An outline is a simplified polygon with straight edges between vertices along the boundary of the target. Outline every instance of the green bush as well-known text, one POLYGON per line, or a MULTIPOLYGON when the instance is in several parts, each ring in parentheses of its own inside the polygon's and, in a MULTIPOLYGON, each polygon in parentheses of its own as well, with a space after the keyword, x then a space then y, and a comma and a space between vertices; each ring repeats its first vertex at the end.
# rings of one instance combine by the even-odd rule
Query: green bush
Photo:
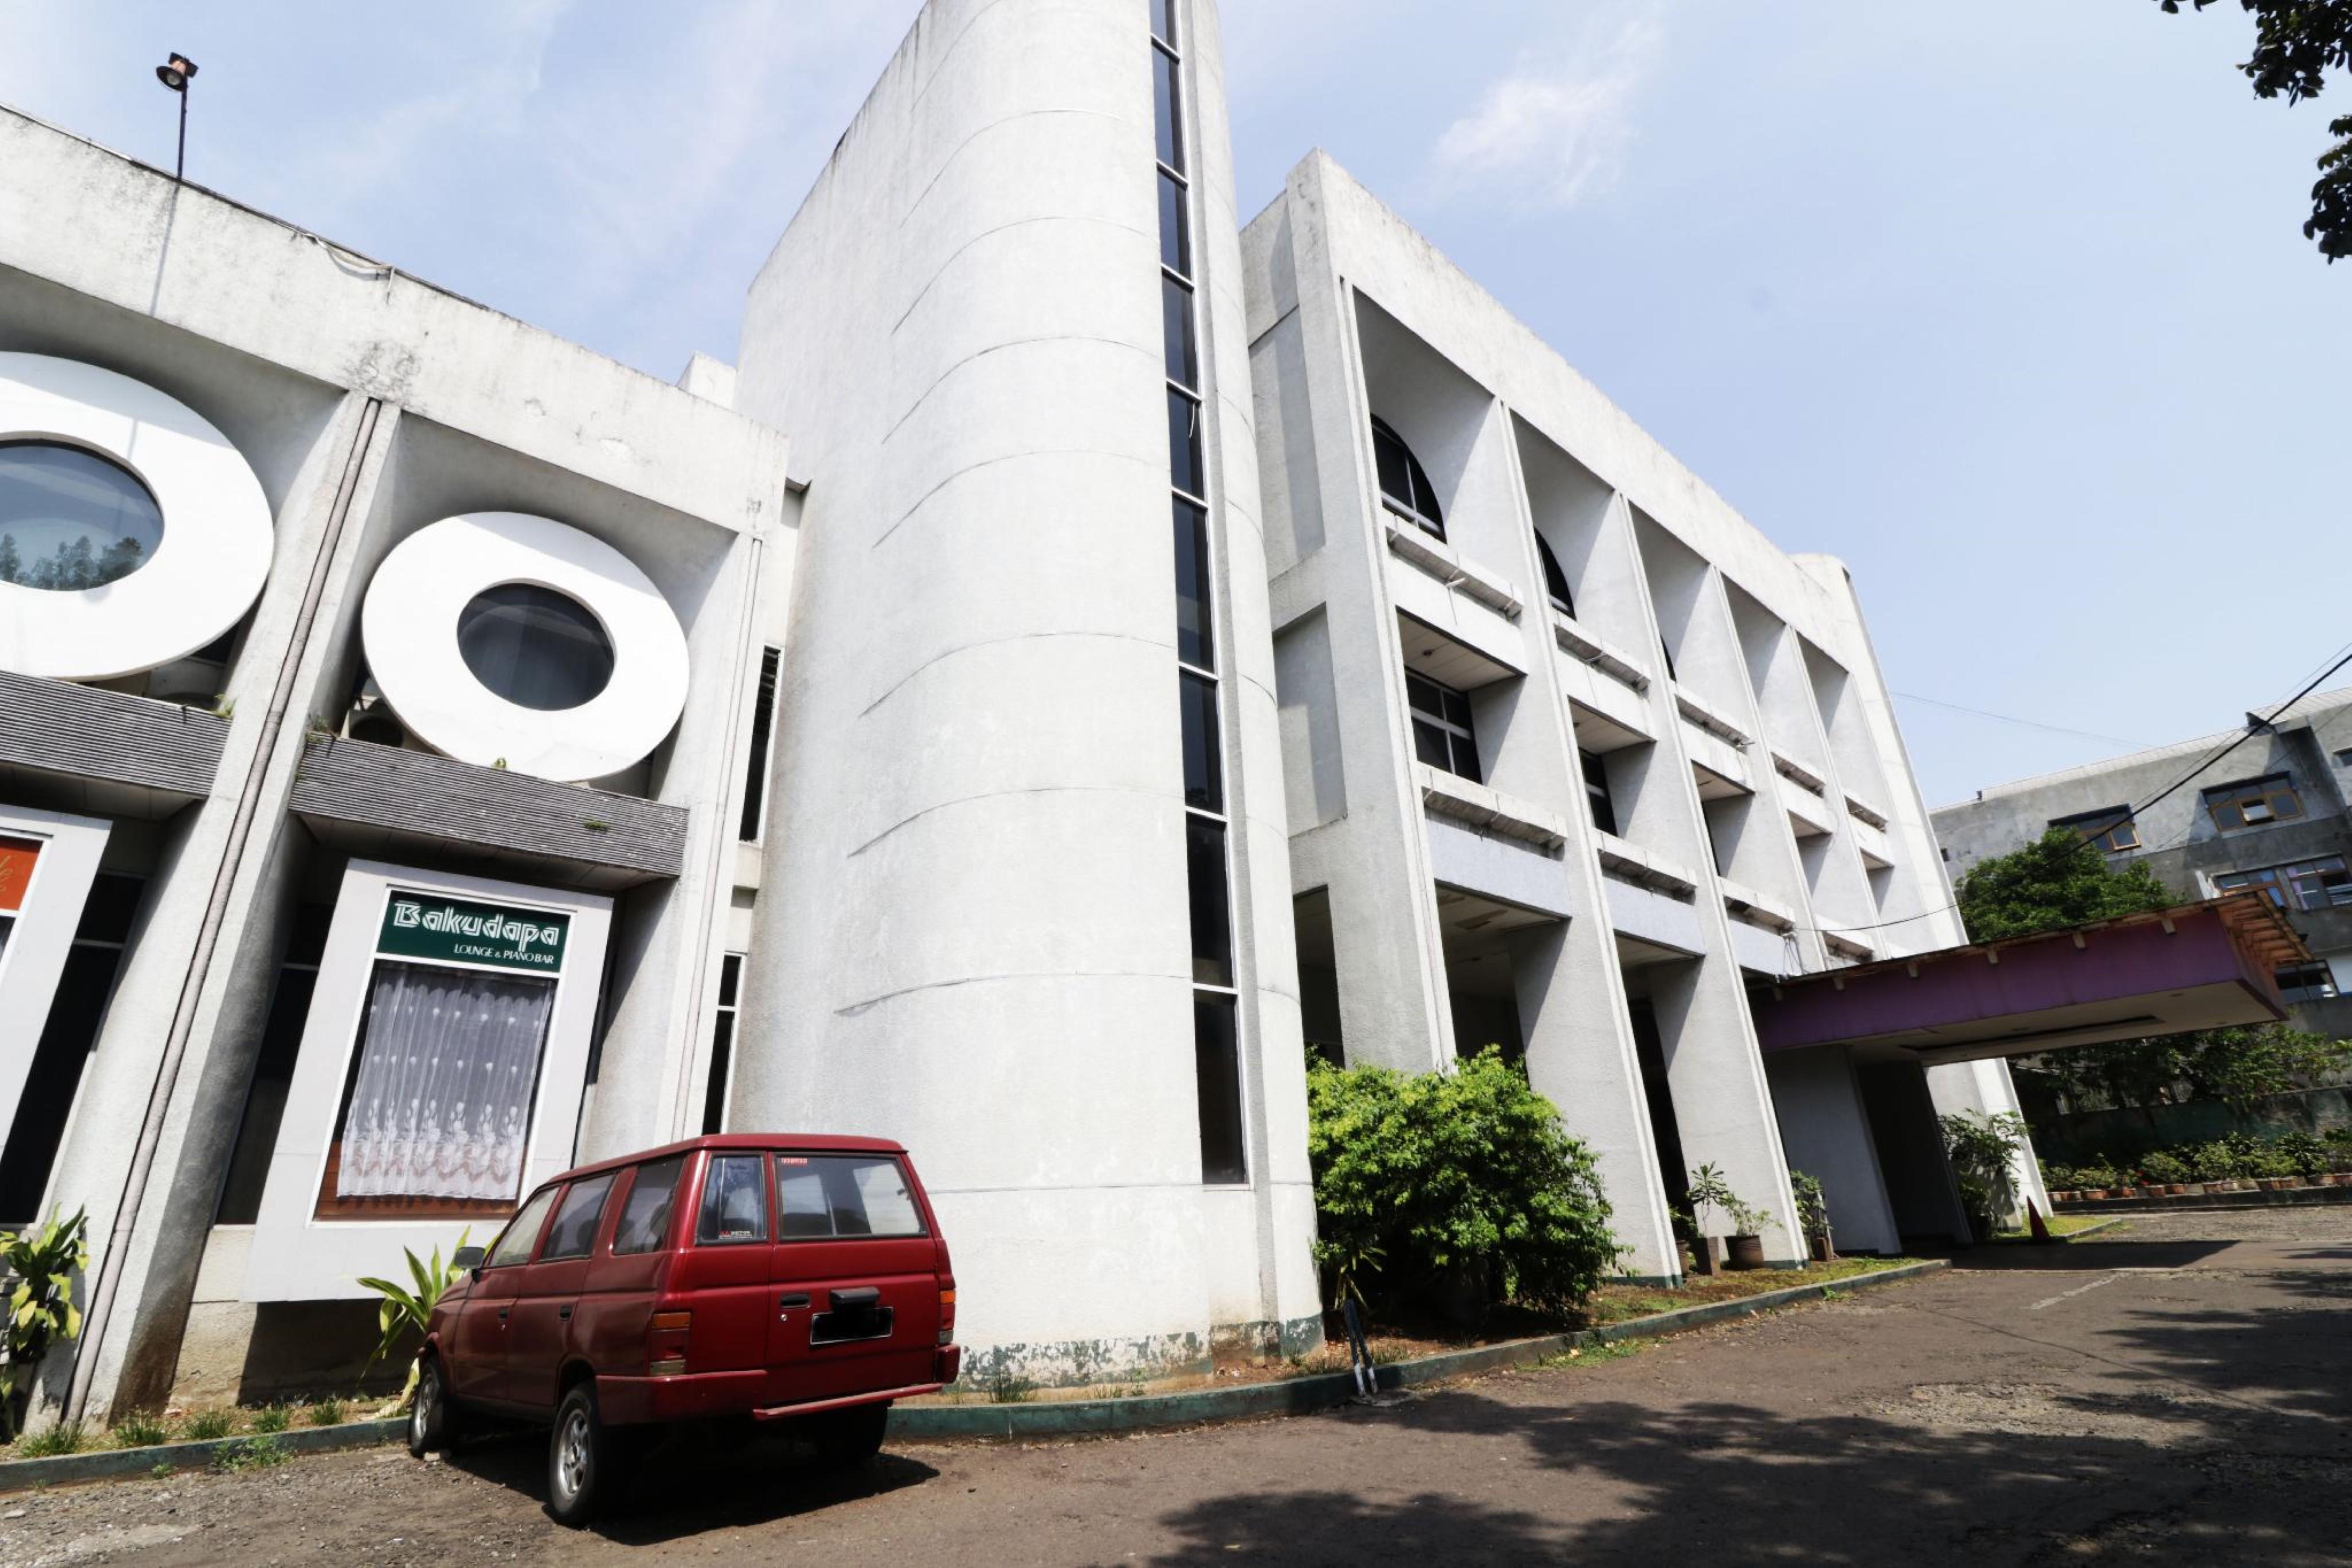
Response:
POLYGON ((227 1436, 235 1428, 235 1416, 226 1410, 215 1409, 198 1412, 189 1416, 184 1425, 185 1436, 191 1440, 213 1440, 227 1436))
POLYGON ((115 1423, 110 1436, 119 1447, 139 1447, 157 1446, 171 1440, 172 1431, 168 1423, 154 1414, 144 1412, 131 1412, 115 1423))
POLYGON ((1580 1302, 1617 1267, 1623 1251, 1614 1237, 1592 1153, 1562 1129, 1556 1109, 1492 1047, 1446 1071, 1416 1076, 1371 1066, 1340 1069, 1318 1062, 1308 1070, 1309 1143, 1318 1215, 1318 1258, 1340 1291, 1377 1289, 1384 1294, 1459 1293, 1473 1289, 1539 1310, 1564 1310, 1580 1302))
POLYGON ((81 1451, 87 1445, 87 1432, 80 1422, 59 1422, 17 1438, 14 1447, 14 1456, 23 1458, 55 1457, 81 1451))
POLYGON ((2331 1152, 2321 1139, 2311 1134, 2297 1131, 2282 1134, 2273 1141, 2273 1148, 2278 1156, 2292 1165, 2294 1173, 2306 1176, 2318 1174, 2329 1169, 2331 1163, 2331 1152))
POLYGON ((2095 1160, 2093 1163, 2074 1168, 2071 1173, 2073 1180, 2065 1185, 2074 1190, 2101 1190, 2114 1187, 2119 1180, 2117 1172, 2103 1160, 2095 1160))
POLYGON ((2148 1183, 2158 1184, 2188 1183, 2194 1179, 2189 1173, 2189 1165, 2185 1160, 2169 1152, 2157 1151, 2145 1155, 2141 1164, 2141 1173, 2148 1183))
POLYGON ((2183 1152, 2194 1180, 2200 1182, 2228 1180, 2240 1174, 2241 1155, 2226 1141, 2218 1140, 2188 1147, 2183 1152))
POLYGON ((255 1411, 252 1420, 252 1427, 257 1433, 265 1434, 283 1433, 290 1426, 292 1414, 289 1406, 281 1403, 274 1403, 255 1411))

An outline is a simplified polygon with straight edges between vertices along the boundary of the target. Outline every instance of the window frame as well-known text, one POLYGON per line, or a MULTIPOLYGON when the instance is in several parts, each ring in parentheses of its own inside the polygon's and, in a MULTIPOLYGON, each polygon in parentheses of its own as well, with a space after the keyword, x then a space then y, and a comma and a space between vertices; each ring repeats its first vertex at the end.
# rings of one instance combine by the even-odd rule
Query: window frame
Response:
POLYGON ((2136 817, 2128 804, 2050 820, 2047 826, 2072 830, 2089 843, 2110 854, 2128 852, 2143 848, 2143 842, 2137 835, 2136 817), (2094 826, 2103 829, 2095 834, 2087 830, 2094 826))
POLYGON ((2223 833, 2303 820, 2306 815, 2290 773, 2279 772, 2252 779, 2210 787, 2202 792, 2202 803, 2210 820, 2223 833), (2247 815, 2250 803, 2264 814, 2258 818, 2247 815), (2278 802, 2284 801, 2289 809, 2278 809, 2278 802))
POLYGON ((568 1184, 548 1183, 526 1196, 511 1218, 485 1250, 482 1267, 487 1269, 522 1267, 532 1262, 545 1239, 561 1193, 568 1184), (500 1247, 530 1214, 532 1205, 543 1196, 549 1200, 547 1211, 540 1216, 536 1228, 521 1257, 510 1262, 497 1261, 500 1247))
POLYGON ((1620 837, 1621 820, 1617 813, 1612 788, 1607 775, 1605 760, 1601 753, 1579 745, 1578 752, 1580 779, 1587 801, 1589 819, 1595 830, 1613 837, 1620 837), (1605 825, 1601 819, 1603 808, 1608 819, 1605 825))
POLYGON ((2285 965, 2273 972, 2273 981, 2285 1001, 2293 1005, 2307 1002, 2333 999, 2342 994, 2336 984, 2332 967, 2324 960, 2315 959, 2308 963, 2285 965), (2291 984, 2287 977, 2299 974, 2309 975, 2314 973, 2319 977, 2316 984, 2308 985, 2291 984))
POLYGON ((1370 416, 1373 446, 1375 487, 1385 508, 1443 542, 1448 541, 1443 506, 1436 494, 1435 487, 1412 447, 1393 427, 1377 415, 1370 416), (1413 493, 1401 498, 1391 491, 1381 475, 1380 450, 1383 439, 1393 444, 1405 464, 1407 487, 1413 493))
POLYGON ((693 1246, 725 1247, 773 1244, 775 1215, 772 1172, 767 1152, 759 1150, 725 1149, 710 1151, 704 1164, 694 1209, 693 1246), (720 1162, 736 1160, 753 1161, 761 1173, 759 1189, 762 1205, 762 1222, 758 1234, 742 1237, 705 1237, 702 1224, 709 1206, 715 1176, 720 1162))
POLYGON ((1409 721, 1413 729, 1415 759, 1433 767, 1442 766, 1421 755, 1419 727, 1424 723, 1441 731, 1444 736, 1449 762, 1440 770, 1475 784, 1485 784, 1483 756, 1478 748, 1473 706, 1469 695, 1409 667, 1406 670, 1406 694, 1409 721), (1437 695, 1439 705, 1435 710, 1424 709, 1413 701, 1414 685, 1417 681, 1437 695), (1456 720, 1450 711, 1451 703, 1459 704, 1464 717, 1456 720), (1466 772, 1461 765, 1463 752, 1466 751, 1470 766, 1466 772))
POLYGON ((594 1255, 618 1182, 619 1171, 605 1171, 581 1177, 564 1184, 562 1194, 554 1207, 540 1242, 536 1260, 541 1262, 585 1260, 594 1255), (576 1195, 601 1183, 604 1189, 583 1248, 576 1252, 556 1253, 549 1250, 556 1240, 556 1228, 576 1195))
POLYGON ((815 1244, 908 1241, 930 1238, 929 1223, 904 1156, 871 1152, 834 1150, 798 1151, 786 1149, 769 1151, 770 1177, 775 1192, 775 1209, 772 1226, 777 1246, 815 1244), (813 1166, 815 1162, 871 1162, 893 1165, 903 1182, 918 1228, 909 1232, 845 1234, 834 1230, 823 1236, 790 1236, 785 1232, 783 1199, 783 1165, 792 1161, 813 1166))
POLYGON ((621 1200, 621 1208, 607 1251, 611 1257, 644 1257, 669 1250, 678 1215, 677 1195, 686 1178, 688 1162, 685 1155, 671 1155, 663 1159, 640 1163, 627 1167, 629 1180, 621 1200), (644 1182, 645 1173, 665 1165, 675 1166, 668 1194, 669 1213, 651 1246, 622 1247, 622 1226, 628 1218, 629 1206, 644 1182))

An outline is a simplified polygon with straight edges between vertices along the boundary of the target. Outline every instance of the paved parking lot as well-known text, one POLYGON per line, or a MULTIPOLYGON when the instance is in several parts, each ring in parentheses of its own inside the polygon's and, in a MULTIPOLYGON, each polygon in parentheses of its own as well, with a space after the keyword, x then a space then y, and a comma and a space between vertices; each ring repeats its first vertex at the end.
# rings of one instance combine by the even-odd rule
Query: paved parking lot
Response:
POLYGON ((1759 1562, 1820 1563, 2352 1563, 2352 1208, 2140 1216, 2123 1231, 2063 1247, 2000 1249, 1931 1279, 1675 1338, 1622 1359, 1476 1379, 1384 1409, 1133 1437, 1019 1445, 899 1447, 856 1479, 816 1479, 762 1455, 700 1456, 656 1467, 627 1510, 584 1537, 556 1528, 540 1511, 538 1445, 498 1441, 430 1466, 383 1451, 299 1460, 268 1472, 88 1487, 1 1503, 0 1563, 1382 1563, 1759 1562))

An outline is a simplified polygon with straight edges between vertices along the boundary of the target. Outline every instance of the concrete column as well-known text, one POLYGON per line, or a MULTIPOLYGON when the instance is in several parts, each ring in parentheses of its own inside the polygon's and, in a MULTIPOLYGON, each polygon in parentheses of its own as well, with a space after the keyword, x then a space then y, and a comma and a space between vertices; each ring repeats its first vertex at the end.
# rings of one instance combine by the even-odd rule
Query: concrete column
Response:
POLYGON ((1893 1254, 1900 1250, 1899 1230, 1886 1190, 1850 1053, 1843 1046, 1773 1054, 1765 1059, 1783 1146, 1792 1165, 1822 1182, 1836 1245, 1843 1249, 1893 1254))

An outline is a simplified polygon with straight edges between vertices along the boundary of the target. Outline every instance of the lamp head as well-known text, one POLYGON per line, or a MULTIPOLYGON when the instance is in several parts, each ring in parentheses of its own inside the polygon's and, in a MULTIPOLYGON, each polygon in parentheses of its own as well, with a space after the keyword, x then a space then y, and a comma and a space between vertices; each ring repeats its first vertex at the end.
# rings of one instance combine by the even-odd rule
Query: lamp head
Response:
POLYGON ((184 92, 189 80, 198 72, 198 66, 183 55, 176 53, 170 56, 167 63, 156 68, 155 73, 159 80, 169 89, 177 92, 184 92))

